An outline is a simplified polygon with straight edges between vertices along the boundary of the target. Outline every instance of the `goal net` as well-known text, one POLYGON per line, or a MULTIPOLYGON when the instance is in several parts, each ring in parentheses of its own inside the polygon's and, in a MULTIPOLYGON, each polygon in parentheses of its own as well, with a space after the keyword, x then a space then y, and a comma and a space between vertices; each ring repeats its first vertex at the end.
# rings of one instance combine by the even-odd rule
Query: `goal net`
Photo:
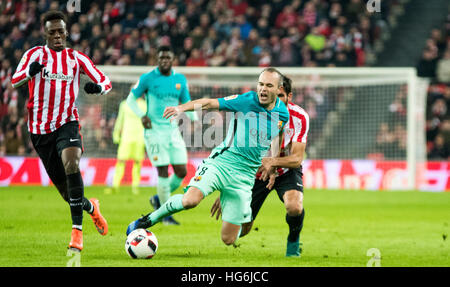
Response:
MULTIPOLYGON (((303 166, 305 186, 312 188, 331 188, 408 190, 417 189, 421 176, 421 169, 425 164, 426 159, 425 144, 425 105, 427 83, 418 78, 414 68, 280 68, 279 70, 291 78, 293 85, 293 95, 292 102, 299 105, 310 115, 310 125, 305 160, 303 166)), ((80 92, 78 102, 85 148, 84 157, 115 159, 117 146, 112 143, 112 132, 120 103, 127 97, 131 88, 143 73, 150 71, 154 67, 104 66, 99 68, 107 74, 112 82, 113 88, 107 96, 90 96, 80 92)), ((184 74, 188 80, 191 98, 218 98, 241 93, 255 89, 261 68, 235 67, 208 68, 192 67, 173 67, 176 71, 184 74)), ((199 112, 199 121, 193 124, 186 118, 182 118, 180 129, 187 146, 190 159, 194 160, 206 157, 212 148, 224 139, 229 119, 224 112, 204 112, 199 112)))

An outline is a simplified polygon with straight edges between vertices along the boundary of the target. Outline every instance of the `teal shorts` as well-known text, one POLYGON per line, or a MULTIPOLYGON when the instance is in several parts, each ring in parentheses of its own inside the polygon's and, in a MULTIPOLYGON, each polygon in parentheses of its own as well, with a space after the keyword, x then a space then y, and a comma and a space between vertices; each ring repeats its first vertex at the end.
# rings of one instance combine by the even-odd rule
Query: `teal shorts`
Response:
POLYGON ((252 189, 254 182, 254 175, 242 173, 235 170, 229 164, 225 164, 219 160, 215 159, 207 158, 199 166, 194 177, 191 180, 188 187, 196 187, 202 192, 205 197, 212 193, 216 190, 220 190, 220 197, 222 213, 222 220, 237 225, 243 224, 251 221, 251 207, 252 189))
POLYGON ((145 144, 148 158, 149 158, 153 166, 168 166, 169 164, 176 165, 187 165, 187 152, 185 143, 177 127, 176 129, 169 129, 165 130, 157 129, 153 129, 145 130, 144 135, 145 144))

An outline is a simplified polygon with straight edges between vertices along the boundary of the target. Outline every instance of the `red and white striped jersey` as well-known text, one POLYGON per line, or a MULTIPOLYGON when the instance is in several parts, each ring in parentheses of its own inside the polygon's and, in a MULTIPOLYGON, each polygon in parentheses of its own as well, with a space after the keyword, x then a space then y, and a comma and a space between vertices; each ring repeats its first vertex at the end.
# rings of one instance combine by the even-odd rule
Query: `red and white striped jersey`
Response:
MULTIPOLYGON (((298 142, 306 144, 307 140, 307 136, 309 129, 309 117, 305 110, 298 106, 290 102, 287 105, 289 113, 289 121, 285 126, 283 132, 283 137, 281 149, 280 154, 281 157, 288 156, 290 153, 292 142, 298 142)), ((278 168, 278 174, 281 175, 288 171, 288 168, 278 168)))
POLYGON ((29 92, 28 111, 28 126, 30 133, 37 134, 47 134, 54 131, 67 122, 79 120, 79 116, 75 102, 78 95, 80 83, 80 74, 85 73, 92 81, 101 86, 102 89, 101 94, 107 94, 111 89, 111 83, 108 77, 99 70, 95 66, 88 56, 71 48, 67 48, 59 52, 54 51, 46 46, 37 46, 26 51, 19 64, 11 80, 13 87, 18 87, 28 81, 29 92), (46 66, 41 71, 32 78, 29 75, 29 70, 30 64, 36 61, 46 66))

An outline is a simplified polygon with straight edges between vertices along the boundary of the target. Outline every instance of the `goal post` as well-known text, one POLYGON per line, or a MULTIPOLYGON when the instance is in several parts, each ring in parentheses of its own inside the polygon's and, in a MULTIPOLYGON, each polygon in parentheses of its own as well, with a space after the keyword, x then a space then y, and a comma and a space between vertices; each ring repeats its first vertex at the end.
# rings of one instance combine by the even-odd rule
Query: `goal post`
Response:
MULTIPOLYGON (((279 71, 293 79, 293 102, 305 109, 310 117, 310 127, 306 152, 307 156, 304 166, 305 184, 309 184, 312 188, 354 188, 374 190, 382 189, 391 190, 416 190, 420 184, 422 169, 426 165, 425 112, 427 82, 417 77, 415 68, 302 68, 280 67, 279 71)), ((113 126, 120 102, 126 98, 131 88, 142 74, 150 71, 155 67, 143 66, 100 66, 99 68, 109 76, 113 86, 112 91, 104 97, 92 97, 81 91, 77 102, 82 123, 86 156, 114 158, 117 149, 108 138, 113 126)), ((187 78, 192 99, 205 97, 216 98, 242 93, 256 88, 258 76, 263 69, 258 67, 173 67, 178 72, 184 74, 187 78)), ((222 126, 224 134, 228 118, 222 114, 223 118, 213 121, 202 112, 200 116, 200 127, 196 126, 182 132, 191 157, 205 157, 211 149, 211 145, 196 145, 191 133, 208 133, 212 126, 222 126)))

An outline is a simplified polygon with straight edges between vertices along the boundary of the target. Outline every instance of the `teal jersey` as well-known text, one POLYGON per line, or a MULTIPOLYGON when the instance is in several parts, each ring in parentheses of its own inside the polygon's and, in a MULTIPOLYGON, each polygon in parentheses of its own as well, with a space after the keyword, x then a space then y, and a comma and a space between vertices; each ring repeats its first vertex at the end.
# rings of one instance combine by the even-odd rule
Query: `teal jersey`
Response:
POLYGON ((141 118, 145 115, 149 117, 152 123, 152 129, 159 129, 176 128, 177 124, 176 121, 170 122, 170 119, 163 119, 163 112, 167 106, 176 106, 187 102, 191 100, 186 79, 184 75, 176 72, 172 69, 170 76, 165 76, 160 73, 159 68, 155 68, 154 70, 142 75, 137 83, 128 95, 127 102, 132 110, 141 118), (135 101, 144 93, 147 104, 147 111, 141 111, 135 101))
POLYGON ((230 122, 226 137, 223 143, 216 147, 212 152, 210 157, 233 166, 233 168, 248 172, 254 174, 261 164, 262 157, 266 156, 272 141, 282 130, 289 118, 289 114, 288 110, 283 102, 277 98, 275 106, 272 110, 268 110, 261 106, 256 92, 251 91, 240 95, 235 95, 218 99, 219 103, 219 109, 233 112, 230 122))

